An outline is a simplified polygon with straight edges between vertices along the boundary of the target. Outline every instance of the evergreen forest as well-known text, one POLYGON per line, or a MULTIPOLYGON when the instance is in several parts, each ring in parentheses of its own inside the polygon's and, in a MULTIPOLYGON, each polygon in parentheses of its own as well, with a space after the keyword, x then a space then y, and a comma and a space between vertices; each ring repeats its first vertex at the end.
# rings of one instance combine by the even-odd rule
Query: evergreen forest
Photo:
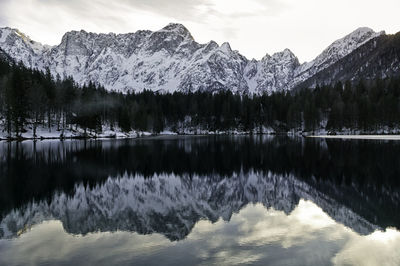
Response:
POLYGON ((132 130, 158 133, 167 130, 181 133, 186 129, 198 129, 210 131, 235 131, 258 133, 264 132, 267 127, 277 133, 292 131, 297 132, 311 132, 324 129, 332 133, 339 132, 345 129, 363 132, 376 132, 382 129, 400 129, 400 79, 396 77, 376 80, 361 81, 356 84, 349 82, 318 86, 313 89, 300 89, 290 92, 281 92, 270 95, 234 95, 230 91, 183 93, 164 94, 145 90, 139 93, 124 93, 106 91, 103 87, 90 83, 79 87, 72 78, 53 78, 48 70, 44 72, 29 69, 20 64, 14 64, 4 60, 0 60, 0 130, 18 136, 29 128, 35 132, 38 127, 74 130, 78 127, 86 131, 102 132, 104 125, 127 132, 132 130))

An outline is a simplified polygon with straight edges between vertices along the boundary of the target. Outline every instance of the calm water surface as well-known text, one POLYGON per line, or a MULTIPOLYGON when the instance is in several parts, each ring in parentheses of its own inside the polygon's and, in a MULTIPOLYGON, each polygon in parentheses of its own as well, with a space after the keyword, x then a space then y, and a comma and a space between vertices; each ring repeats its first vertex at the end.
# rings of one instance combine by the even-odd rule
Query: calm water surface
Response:
POLYGON ((0 265, 261 265, 400 265, 400 141, 315 139, 257 136, 234 137, 167 137, 130 140, 0 143, 0 265))

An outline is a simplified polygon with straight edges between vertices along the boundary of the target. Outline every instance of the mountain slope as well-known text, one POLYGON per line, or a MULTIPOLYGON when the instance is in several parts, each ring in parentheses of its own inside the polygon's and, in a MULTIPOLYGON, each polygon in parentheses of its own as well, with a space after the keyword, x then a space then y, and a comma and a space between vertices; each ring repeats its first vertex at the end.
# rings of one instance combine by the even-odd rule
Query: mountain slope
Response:
POLYGON ((298 85, 298 88, 303 88, 314 87, 319 84, 331 84, 339 81, 343 82, 348 81, 356 82, 365 79, 385 78, 387 77, 400 76, 400 33, 393 35, 384 35, 369 41, 364 45, 355 50, 355 51, 322 71, 319 72, 311 78, 298 85))
POLYGON ((134 33, 120 34, 98 34, 81 31, 72 31, 65 34, 60 44, 52 47, 40 44, 15 29, 6 28, 0 29, 0 46, 14 61, 21 61, 28 67, 44 70, 48 67, 54 76, 58 75, 62 78, 72 76, 76 82, 82 85, 91 81, 103 85, 106 89, 125 92, 130 91, 141 91, 145 89, 164 92, 184 91, 211 91, 230 90, 235 93, 254 93, 258 94, 289 90, 337 62, 370 40, 381 36, 383 32, 377 33, 368 28, 361 28, 335 42, 313 61, 301 65, 295 55, 288 49, 272 55, 267 55, 260 60, 249 60, 238 52, 231 49, 229 43, 219 45, 212 41, 206 44, 200 44, 196 42, 188 30, 182 24, 170 24, 158 31, 138 31, 134 33))

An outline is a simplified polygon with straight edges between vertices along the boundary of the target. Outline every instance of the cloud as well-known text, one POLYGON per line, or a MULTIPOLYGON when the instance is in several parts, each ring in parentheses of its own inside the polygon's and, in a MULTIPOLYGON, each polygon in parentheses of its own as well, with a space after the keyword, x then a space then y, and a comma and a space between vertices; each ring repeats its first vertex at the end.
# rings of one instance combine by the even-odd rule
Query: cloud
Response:
POLYGON ((153 13, 164 16, 170 17, 179 20, 194 21, 199 22, 204 21, 204 16, 221 16, 226 18, 228 16, 236 19, 241 17, 263 15, 271 15, 279 13, 286 6, 282 1, 272 0, 265 1, 261 0, 250 0, 244 6, 243 1, 235 0, 168 0, 121 0, 117 1, 99 0, 86 1, 74 0, 65 1, 63 0, 32 0, 34 6, 43 5, 49 8, 60 8, 67 9, 76 14, 86 15, 90 14, 91 17, 100 17, 103 12, 109 13, 111 11, 117 14, 122 10, 130 9, 131 10, 139 10, 153 13))
POLYGON ((158 265, 161 260, 165 264, 237 265, 253 263, 264 265, 268 264, 275 265, 287 264, 302 265, 323 264, 330 261, 334 265, 400 265, 400 232, 390 228, 384 232, 377 231, 367 236, 361 236, 333 220, 316 205, 309 201, 300 200, 299 205, 288 216, 284 212, 266 208, 260 204, 249 205, 233 215, 230 221, 226 222, 221 219, 214 223, 203 220, 199 221, 184 241, 171 242, 159 234, 142 235, 120 231, 112 233, 100 232, 91 233, 84 236, 73 236, 65 232, 61 221, 49 221, 35 226, 17 239, 10 241, 0 240, 0 264, 24 264, 28 261, 33 264, 59 264, 66 261, 76 265, 82 264, 82 257, 87 265, 105 265, 116 264, 120 265, 136 263, 141 264, 158 265))
POLYGON ((247 57, 261 58, 267 53, 271 54, 289 48, 302 60, 311 60, 336 39, 340 38, 361 26, 367 26, 377 30, 385 30, 389 33, 394 33, 400 30, 396 13, 400 8, 400 0, 382 0, 378 6, 374 0, 338 0, 334 3, 317 0, 190 0, 38 0, 0 0, 0 26, 8 26, 15 27, 38 41, 49 44, 58 44, 62 36, 66 31, 83 29, 87 31, 125 33, 142 29, 157 30, 171 22, 182 23, 189 29, 196 40, 202 43, 214 40, 220 43, 227 41, 231 43, 232 48, 238 50, 247 57))
POLYGON ((61 8, 80 16, 84 15, 88 15, 92 18, 94 17, 101 18, 102 14, 114 13, 118 16, 122 11, 131 10, 152 12, 164 16, 175 17, 179 19, 187 19, 193 17, 193 14, 197 13, 197 7, 201 5, 208 6, 208 1, 184 0, 175 1, 151 0, 121 0, 117 1, 99 0, 85 1, 71 0, 67 1, 61 0, 34 0, 35 5, 46 5, 47 8, 61 8), (203 4, 200 2, 206 2, 203 4))
POLYGON ((4 17, 0 17, 0 25, 7 25, 8 23, 7 19, 4 17))

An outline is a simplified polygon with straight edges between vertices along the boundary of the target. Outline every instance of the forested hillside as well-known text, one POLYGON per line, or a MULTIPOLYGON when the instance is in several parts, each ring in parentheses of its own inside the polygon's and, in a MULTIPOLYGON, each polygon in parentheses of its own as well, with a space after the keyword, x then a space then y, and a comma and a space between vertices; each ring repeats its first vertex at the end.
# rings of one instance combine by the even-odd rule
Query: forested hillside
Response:
POLYGON ((20 137, 25 131, 32 131, 34 137, 38 128, 59 131, 61 136, 65 130, 81 130, 82 135, 101 133, 105 127, 118 131, 128 132, 133 130, 157 133, 167 130, 179 133, 236 132, 270 133, 327 131, 332 132, 350 131, 365 132, 393 132, 400 128, 400 79, 394 78, 365 82, 361 81, 358 85, 353 85, 349 82, 303 90, 293 93, 282 92, 270 95, 252 96, 233 94, 229 91, 214 94, 207 92, 162 94, 146 91, 135 94, 125 94, 108 91, 91 83, 82 87, 77 86, 71 78, 64 80, 52 78, 51 74, 25 68, 22 64, 14 64, 1 57, 0 64, 0 129, 4 136, 20 137))
POLYGON ((319 72, 309 79, 298 85, 298 88, 309 87, 315 87, 316 84, 329 84, 333 82, 352 80, 354 82, 358 82, 361 78, 375 79, 379 77, 392 77, 400 75, 400 33, 392 35, 382 35, 369 41, 355 50, 351 53, 328 67, 319 72))

